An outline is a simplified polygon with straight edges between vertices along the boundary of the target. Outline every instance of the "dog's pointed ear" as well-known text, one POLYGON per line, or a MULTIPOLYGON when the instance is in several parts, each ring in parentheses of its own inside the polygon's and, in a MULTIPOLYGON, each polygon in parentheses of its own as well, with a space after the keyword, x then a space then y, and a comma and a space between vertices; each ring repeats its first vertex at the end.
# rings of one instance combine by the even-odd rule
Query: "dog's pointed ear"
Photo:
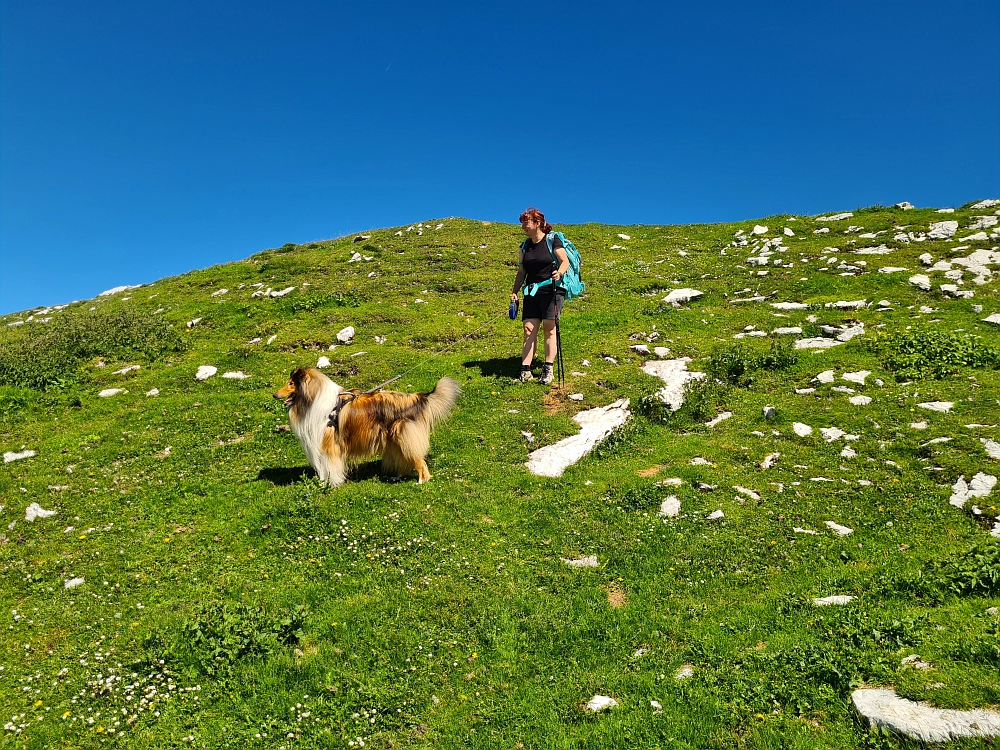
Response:
POLYGON ((290 375, 290 380, 297 385, 299 385, 305 376, 305 368, 299 367, 292 371, 290 375))

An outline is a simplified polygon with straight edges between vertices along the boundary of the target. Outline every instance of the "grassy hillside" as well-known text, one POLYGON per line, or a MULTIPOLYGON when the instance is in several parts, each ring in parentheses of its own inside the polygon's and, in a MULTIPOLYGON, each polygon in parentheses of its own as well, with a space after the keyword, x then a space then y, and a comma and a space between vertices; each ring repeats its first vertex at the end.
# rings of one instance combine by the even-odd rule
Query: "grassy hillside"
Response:
POLYGON ((582 250, 589 293, 567 307, 562 324, 567 390, 516 383, 521 327, 505 317, 520 227, 453 218, 279 249, 84 302, 0 318, 0 451, 36 453, 0 466, 0 613, 0 738, 8 747, 515 747, 812 748, 907 747, 907 742, 868 730, 849 704, 855 686, 880 685, 945 708, 1000 705, 1000 616, 1000 541, 991 537, 999 491, 955 508, 948 501, 958 477, 999 472, 982 439, 1000 441, 1000 328, 981 319, 1000 310, 997 281, 964 271, 958 299, 938 288, 955 281, 917 259, 947 260, 1000 245, 994 228, 966 229, 998 209, 964 206, 952 214, 872 206, 835 221, 785 215, 732 224, 677 226, 559 226, 582 250), (365 389, 406 371, 393 388, 427 391, 445 374, 465 389, 456 411, 432 437, 430 484, 388 481, 365 463, 336 491, 317 484, 273 394, 296 365, 314 365, 322 355, 338 384, 365 389), (576 433, 575 412, 631 398, 633 419, 559 479, 535 478, 523 466, 530 451, 576 433), (710 377, 689 387, 685 407, 672 414, 652 396, 662 384, 639 369, 648 356, 629 348, 664 346, 710 377), (792 341, 863 322, 864 333, 826 351, 794 350, 792 341), (932 223, 952 220, 960 227, 951 239, 921 239, 932 223), (705 295, 678 308, 661 299, 680 286, 705 295), (596 694, 614 697, 620 705, 597 715, 583 707, 596 694), (598 569, 574 569, 561 560, 596 554, 598 569), (678 518, 657 515, 668 494, 681 500, 678 518), (816 607, 813 597, 856 596, 845 606, 816 607), (831 426, 859 438, 827 442, 819 430, 831 426), (356 329, 354 343, 328 350, 348 324, 356 329), (767 240, 773 251, 765 266, 748 264, 767 240), (953 401, 948 414, 920 408, 919 403, 953 401), (58 514, 25 521, 30 503, 58 514), (907 282, 918 272, 931 276, 931 292, 907 282), (932 665, 928 670, 900 664, 911 653, 932 665), (219 368, 206 382, 194 379, 202 364, 219 368), (807 309, 780 311, 774 302, 805 302, 807 309), (726 410, 734 416, 710 429, 703 424, 726 410), (770 334, 776 327, 802 327, 801 335, 770 334), (841 376, 870 370, 863 386, 841 376), (769 335, 732 339, 750 326, 769 335), (886 254, 856 254, 858 249, 885 245, 886 254), (815 429, 801 438, 792 427, 799 421, 815 429), (826 306, 860 299, 860 310, 826 306), (854 529, 839 537, 826 521, 854 529), (833 383, 813 382, 830 369, 833 383))

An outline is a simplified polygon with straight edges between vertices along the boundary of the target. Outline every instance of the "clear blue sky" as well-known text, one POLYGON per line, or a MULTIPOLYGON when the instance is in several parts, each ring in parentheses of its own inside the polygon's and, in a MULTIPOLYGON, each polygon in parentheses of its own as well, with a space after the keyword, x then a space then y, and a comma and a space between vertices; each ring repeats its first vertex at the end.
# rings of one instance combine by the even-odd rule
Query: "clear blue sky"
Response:
POLYGON ((638 3, 294 2, 0 0, 0 313, 91 297, 112 286, 141 283, 246 256, 264 248, 448 216, 513 222, 527 205, 539 205, 552 221, 660 224, 741 220, 786 212, 806 214, 906 201, 942 207, 1000 194, 1000 4, 994 0, 943 1, 638 3))

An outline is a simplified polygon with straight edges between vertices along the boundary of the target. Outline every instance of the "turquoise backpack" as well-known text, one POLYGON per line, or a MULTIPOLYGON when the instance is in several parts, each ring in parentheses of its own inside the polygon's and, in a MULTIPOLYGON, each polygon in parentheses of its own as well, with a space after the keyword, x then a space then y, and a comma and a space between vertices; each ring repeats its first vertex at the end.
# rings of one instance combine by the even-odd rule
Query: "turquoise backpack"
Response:
MULTIPOLYGON (((581 259, 580 254, 575 245, 560 232, 550 231, 546 236, 546 243, 553 260, 558 262, 554 251, 554 238, 557 237, 561 240, 569 262, 569 267, 566 273, 560 280, 558 288, 565 291, 567 303, 579 296, 586 290, 586 286, 581 279, 581 259)), ((524 296, 534 296, 538 289, 553 283, 551 279, 546 280, 535 284, 527 285, 524 290, 524 296)), ((530 240, 526 238, 521 246, 521 254, 522 258, 530 240)))

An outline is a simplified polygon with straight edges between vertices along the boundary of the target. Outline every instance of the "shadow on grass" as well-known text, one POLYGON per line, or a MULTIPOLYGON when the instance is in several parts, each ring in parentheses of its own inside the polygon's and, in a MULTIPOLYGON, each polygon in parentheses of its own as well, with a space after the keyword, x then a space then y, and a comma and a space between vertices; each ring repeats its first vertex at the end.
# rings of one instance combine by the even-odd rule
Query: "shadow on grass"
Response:
MULTIPOLYGON (((311 466, 266 468, 260 469, 256 481, 265 481, 277 486, 289 486, 316 475, 311 466)), ((397 478, 384 476, 380 470, 381 462, 377 460, 349 467, 348 481, 361 481, 375 479, 388 483, 393 483, 413 478, 408 477, 401 480, 397 478)))
POLYGON ((515 378, 519 375, 520 367, 520 359, 516 356, 466 362, 462 365, 467 368, 477 368, 482 376, 487 377, 496 377, 515 378))
POLYGON ((309 466, 301 466, 303 467, 284 468, 286 467, 274 468, 264 468, 260 470, 257 477, 257 481, 266 481, 278 486, 287 486, 301 480, 314 474, 313 469, 309 466))

